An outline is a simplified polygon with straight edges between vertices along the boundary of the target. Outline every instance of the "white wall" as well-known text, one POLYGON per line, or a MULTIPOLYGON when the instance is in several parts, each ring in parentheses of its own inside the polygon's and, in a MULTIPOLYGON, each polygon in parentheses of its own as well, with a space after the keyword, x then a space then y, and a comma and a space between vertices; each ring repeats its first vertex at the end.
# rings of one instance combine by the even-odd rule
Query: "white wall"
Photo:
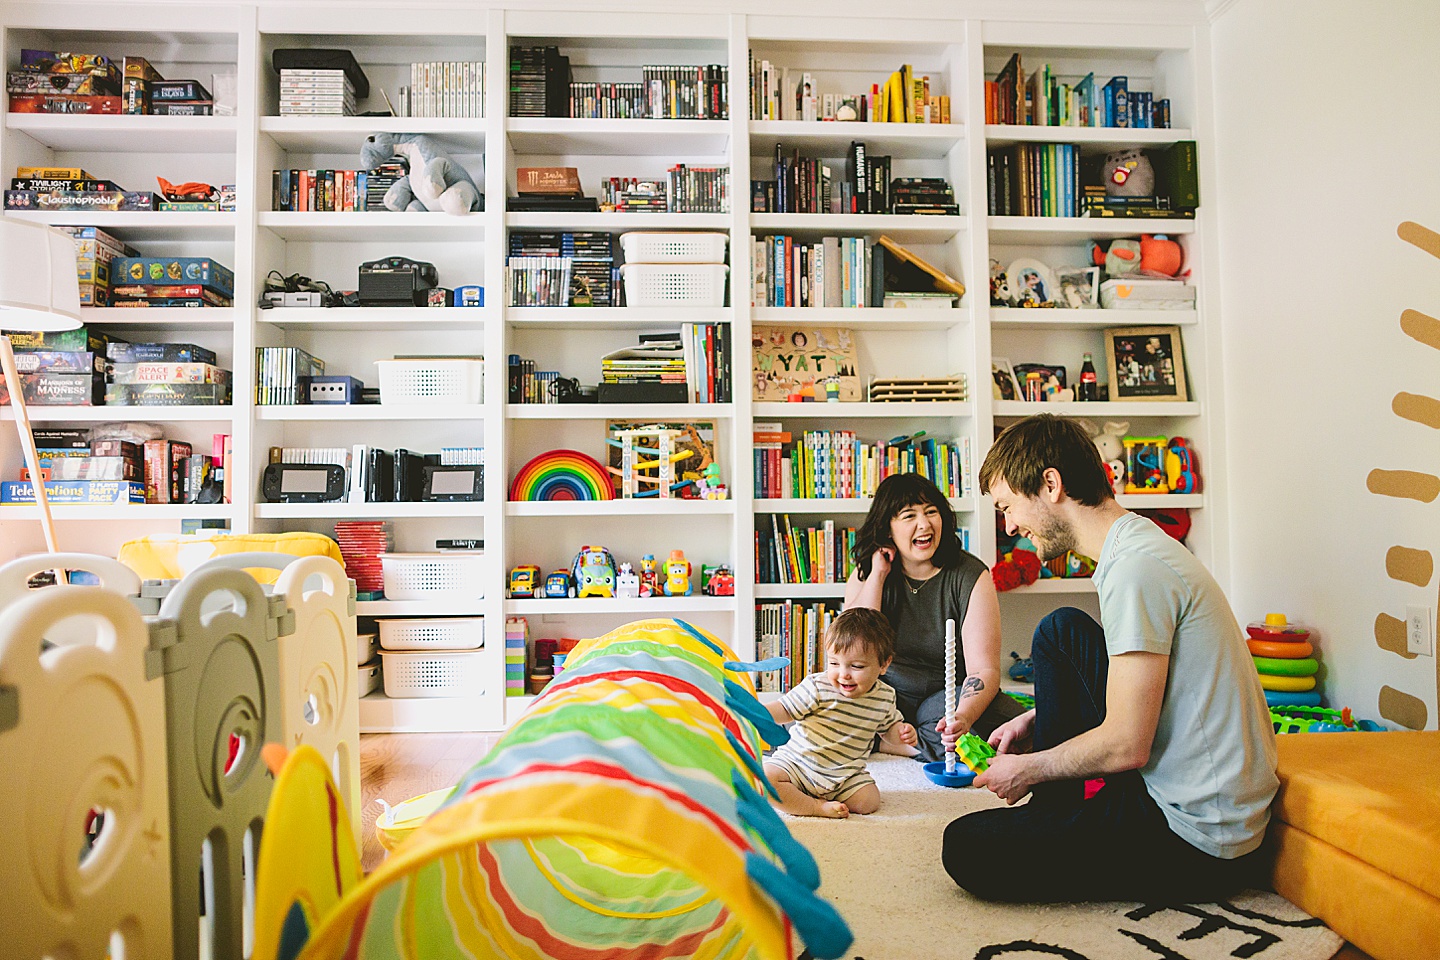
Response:
POLYGON ((1401 0, 1361 6, 1347 0, 1239 0, 1212 24, 1219 199, 1232 556, 1231 597, 1241 623, 1273 610, 1315 626, 1329 702, 1378 720, 1383 686, 1423 700, 1427 727, 1437 726, 1437 672, 1435 659, 1405 659, 1376 645, 1376 618, 1383 613, 1404 619, 1406 604, 1436 605, 1436 576, 1422 588, 1387 577, 1386 551, 1397 545, 1440 553, 1440 501, 1428 504, 1367 493, 1367 477, 1374 468, 1440 473, 1440 433, 1391 412, 1398 391, 1440 397, 1440 352, 1402 334, 1398 318, 1406 307, 1440 318, 1440 261, 1397 238, 1397 225, 1409 219, 1440 231, 1440 124, 1433 97, 1440 54, 1440 18, 1434 0, 1401 0))

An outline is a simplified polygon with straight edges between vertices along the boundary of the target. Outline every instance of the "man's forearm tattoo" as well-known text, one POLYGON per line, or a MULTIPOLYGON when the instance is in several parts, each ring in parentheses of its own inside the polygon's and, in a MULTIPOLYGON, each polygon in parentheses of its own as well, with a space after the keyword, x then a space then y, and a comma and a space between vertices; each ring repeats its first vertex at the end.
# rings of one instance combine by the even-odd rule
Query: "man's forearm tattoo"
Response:
POLYGON ((985 689, 985 685, 982 679, 976 676, 971 676, 966 678, 963 684, 959 695, 959 699, 964 699, 978 695, 985 689))

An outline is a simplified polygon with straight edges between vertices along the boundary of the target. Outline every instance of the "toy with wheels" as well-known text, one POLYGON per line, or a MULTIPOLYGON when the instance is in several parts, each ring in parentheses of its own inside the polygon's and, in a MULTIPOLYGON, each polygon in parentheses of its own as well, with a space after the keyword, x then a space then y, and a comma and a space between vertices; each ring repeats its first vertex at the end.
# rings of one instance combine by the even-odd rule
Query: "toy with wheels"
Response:
POLYGON ((523 564, 512 568, 509 574, 509 598, 535 598, 541 589, 540 576, 540 568, 532 564, 523 564))
POLYGON ((615 596, 616 567, 613 558, 608 549, 602 546, 587 545, 582 547, 572 563, 572 573, 578 597, 582 598, 594 596, 607 598, 615 596))
POLYGON ((715 570, 706 586, 706 593, 712 596, 733 596, 735 592, 735 580, 727 565, 722 565, 715 570))
POLYGON ((674 550, 664 565, 665 573, 664 591, 666 596, 690 596, 694 587, 691 582, 692 566, 685 558, 683 550, 674 550))
POLYGON ((621 564, 616 577, 615 597, 620 598, 634 599, 640 597, 640 578, 633 571, 632 565, 627 562, 621 564))
POLYGON ((544 596, 548 598, 575 598, 577 591, 573 579, 569 571, 563 569, 554 571, 546 577, 544 588, 544 596))

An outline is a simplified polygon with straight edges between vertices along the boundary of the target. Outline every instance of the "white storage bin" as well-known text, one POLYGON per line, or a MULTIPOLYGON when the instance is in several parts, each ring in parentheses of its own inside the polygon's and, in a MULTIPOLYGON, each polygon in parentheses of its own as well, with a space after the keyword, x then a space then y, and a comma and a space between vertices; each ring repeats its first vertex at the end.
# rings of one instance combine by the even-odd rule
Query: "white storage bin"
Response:
POLYGON ((437 553, 380 553, 384 595, 387 600, 464 599, 483 599, 483 576, 484 554, 475 550, 437 553))
POLYGON ((484 667, 485 657, 484 652, 391 652, 382 650, 384 692, 388 698, 406 698, 470 697, 483 693, 485 689, 484 667))
POLYGON ((378 360, 381 404, 479 404, 483 402, 483 360, 474 358, 436 358, 378 360))
POLYGON ((444 618, 399 618, 378 620, 379 643, 382 650, 470 650, 482 647, 484 639, 484 617, 448 617, 444 618))
POLYGON ((725 262, 728 235, 712 232, 628 232, 621 235, 620 242, 626 263, 700 263, 721 264, 725 262))
POLYGON ((358 696, 363 697, 373 692, 381 686, 381 663, 377 663, 362 665, 357 668, 357 680, 358 696))
POLYGON ((724 307, 728 267, 723 264, 701 263, 627 263, 621 267, 627 305, 632 307, 665 306, 724 307))
POLYGON ((356 665, 362 665, 372 660, 378 651, 379 645, 379 638, 377 633, 362 633, 357 635, 356 658, 356 665))

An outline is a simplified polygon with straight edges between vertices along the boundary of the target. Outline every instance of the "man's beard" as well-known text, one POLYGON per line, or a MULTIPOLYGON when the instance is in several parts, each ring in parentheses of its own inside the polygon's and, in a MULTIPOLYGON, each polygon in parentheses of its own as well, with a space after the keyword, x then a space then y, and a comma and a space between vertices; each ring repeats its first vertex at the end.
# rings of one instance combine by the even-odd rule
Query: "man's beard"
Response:
POLYGON ((1047 516, 1038 530, 1034 532, 1030 538, 1035 545, 1040 561, 1047 561, 1063 556, 1068 552, 1075 549, 1075 539, 1072 529, 1057 517, 1047 516))

